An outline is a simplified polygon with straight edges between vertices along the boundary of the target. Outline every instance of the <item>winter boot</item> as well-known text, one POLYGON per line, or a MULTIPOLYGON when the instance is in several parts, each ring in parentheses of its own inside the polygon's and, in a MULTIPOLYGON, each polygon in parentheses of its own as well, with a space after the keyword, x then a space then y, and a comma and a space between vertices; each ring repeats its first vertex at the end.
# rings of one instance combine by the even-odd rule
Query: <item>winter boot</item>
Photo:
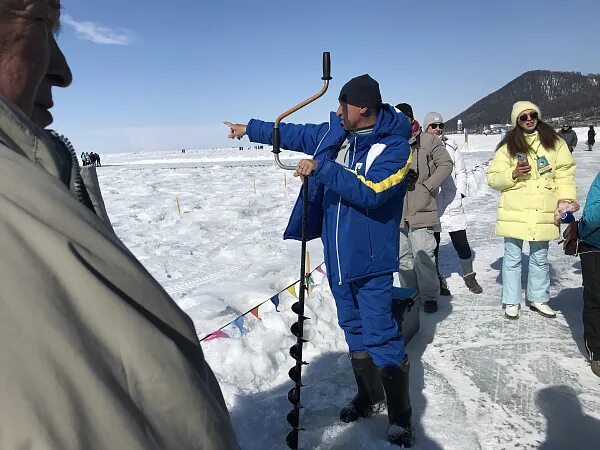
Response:
POLYGON ((346 423, 353 422, 362 417, 368 417, 375 413, 380 411, 384 406, 385 395, 381 382, 378 369, 375 365, 370 355, 366 352, 351 352, 349 356, 358 388, 358 392, 348 405, 341 410, 340 415, 340 420, 346 423))
POLYGON ((475 277, 476 273, 472 272, 467 274, 463 277, 463 279, 466 285, 471 292, 476 294, 480 294, 484 291, 483 290, 477 281, 475 277))
POLYGON ((409 386, 409 373, 410 365, 406 356, 404 362, 398 366, 389 368, 380 369, 381 379, 385 392, 387 400, 389 425, 387 439, 390 443, 407 448, 411 448, 414 442, 414 438, 411 420, 412 410, 410 401, 409 386))
POLYGON ((449 296, 452 294, 451 293, 448 288, 447 284, 443 276, 439 275, 438 276, 440 287, 440 295, 443 296, 449 296))
POLYGON ((438 305, 437 301, 424 301, 423 305, 423 309, 425 313, 434 313, 438 311, 438 305))
POLYGON ((518 319, 519 315, 519 304, 507 304, 505 307, 505 317, 512 320, 518 319))
POLYGON ((445 296, 450 296, 451 294, 446 283, 444 276, 440 273, 439 266, 439 256, 438 254, 434 254, 435 259, 436 271, 439 280, 440 288, 440 295, 445 296))
POLYGON ((461 265, 464 273, 463 279, 468 289, 475 294, 479 294, 483 292, 483 290, 479 284, 476 279, 476 274, 473 269, 473 257, 472 254, 470 258, 464 259, 459 259, 461 265))
POLYGON ((531 302, 530 305, 530 309, 534 311, 539 313, 541 315, 548 318, 555 318, 556 314, 552 308, 546 303, 541 303, 531 302))

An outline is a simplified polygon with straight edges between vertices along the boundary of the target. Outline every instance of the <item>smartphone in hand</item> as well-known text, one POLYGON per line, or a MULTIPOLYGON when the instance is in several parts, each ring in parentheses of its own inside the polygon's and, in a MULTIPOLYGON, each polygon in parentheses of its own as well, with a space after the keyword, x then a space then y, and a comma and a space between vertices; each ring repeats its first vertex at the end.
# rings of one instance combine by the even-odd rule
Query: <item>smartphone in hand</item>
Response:
POLYGON ((517 152, 517 157, 518 165, 528 165, 528 161, 527 156, 525 153, 519 152, 518 154, 517 152))

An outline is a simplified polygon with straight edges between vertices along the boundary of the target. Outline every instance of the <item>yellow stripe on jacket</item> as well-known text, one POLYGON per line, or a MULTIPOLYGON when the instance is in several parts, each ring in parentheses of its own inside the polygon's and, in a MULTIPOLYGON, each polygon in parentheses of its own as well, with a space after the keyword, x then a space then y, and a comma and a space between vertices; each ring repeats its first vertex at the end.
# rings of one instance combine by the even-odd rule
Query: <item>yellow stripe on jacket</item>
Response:
POLYGON ((359 175, 356 170, 347 168, 345 169, 353 173, 354 173, 361 182, 373 190, 377 193, 379 193, 391 188, 396 185, 400 183, 405 178, 410 166, 412 159, 412 151, 409 156, 405 165, 400 170, 379 182, 374 182, 366 179, 363 175, 359 175))

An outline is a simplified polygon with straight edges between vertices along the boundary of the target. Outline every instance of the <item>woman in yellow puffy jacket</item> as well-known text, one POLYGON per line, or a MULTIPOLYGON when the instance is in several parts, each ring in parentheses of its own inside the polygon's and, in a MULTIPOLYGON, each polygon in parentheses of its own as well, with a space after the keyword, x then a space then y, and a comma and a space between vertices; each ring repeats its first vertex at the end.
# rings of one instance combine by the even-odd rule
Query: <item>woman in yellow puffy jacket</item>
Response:
POLYGON ((502 270, 503 289, 502 302, 505 306, 505 316, 510 319, 518 319, 521 300, 521 265, 523 241, 528 241, 530 252, 526 297, 531 309, 546 317, 556 317, 555 313, 548 304, 550 283, 549 264, 547 258, 549 241, 559 238, 559 227, 555 220, 555 214, 559 201, 576 201, 575 163, 567 145, 552 128, 541 120, 540 109, 532 102, 520 101, 513 105, 511 120, 514 127, 499 144, 487 175, 489 186, 501 193, 496 224, 496 234, 504 237, 504 254, 502 270))

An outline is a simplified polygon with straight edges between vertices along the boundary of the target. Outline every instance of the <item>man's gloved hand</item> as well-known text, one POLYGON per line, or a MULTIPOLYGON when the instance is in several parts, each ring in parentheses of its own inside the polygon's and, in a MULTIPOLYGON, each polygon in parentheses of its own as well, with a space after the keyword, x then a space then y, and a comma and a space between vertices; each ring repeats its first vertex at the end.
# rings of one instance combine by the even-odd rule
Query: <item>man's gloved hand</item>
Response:
POLYGON ((413 169, 409 169, 407 173, 406 177, 408 181, 407 187, 407 191, 414 191, 418 176, 417 172, 413 169))

